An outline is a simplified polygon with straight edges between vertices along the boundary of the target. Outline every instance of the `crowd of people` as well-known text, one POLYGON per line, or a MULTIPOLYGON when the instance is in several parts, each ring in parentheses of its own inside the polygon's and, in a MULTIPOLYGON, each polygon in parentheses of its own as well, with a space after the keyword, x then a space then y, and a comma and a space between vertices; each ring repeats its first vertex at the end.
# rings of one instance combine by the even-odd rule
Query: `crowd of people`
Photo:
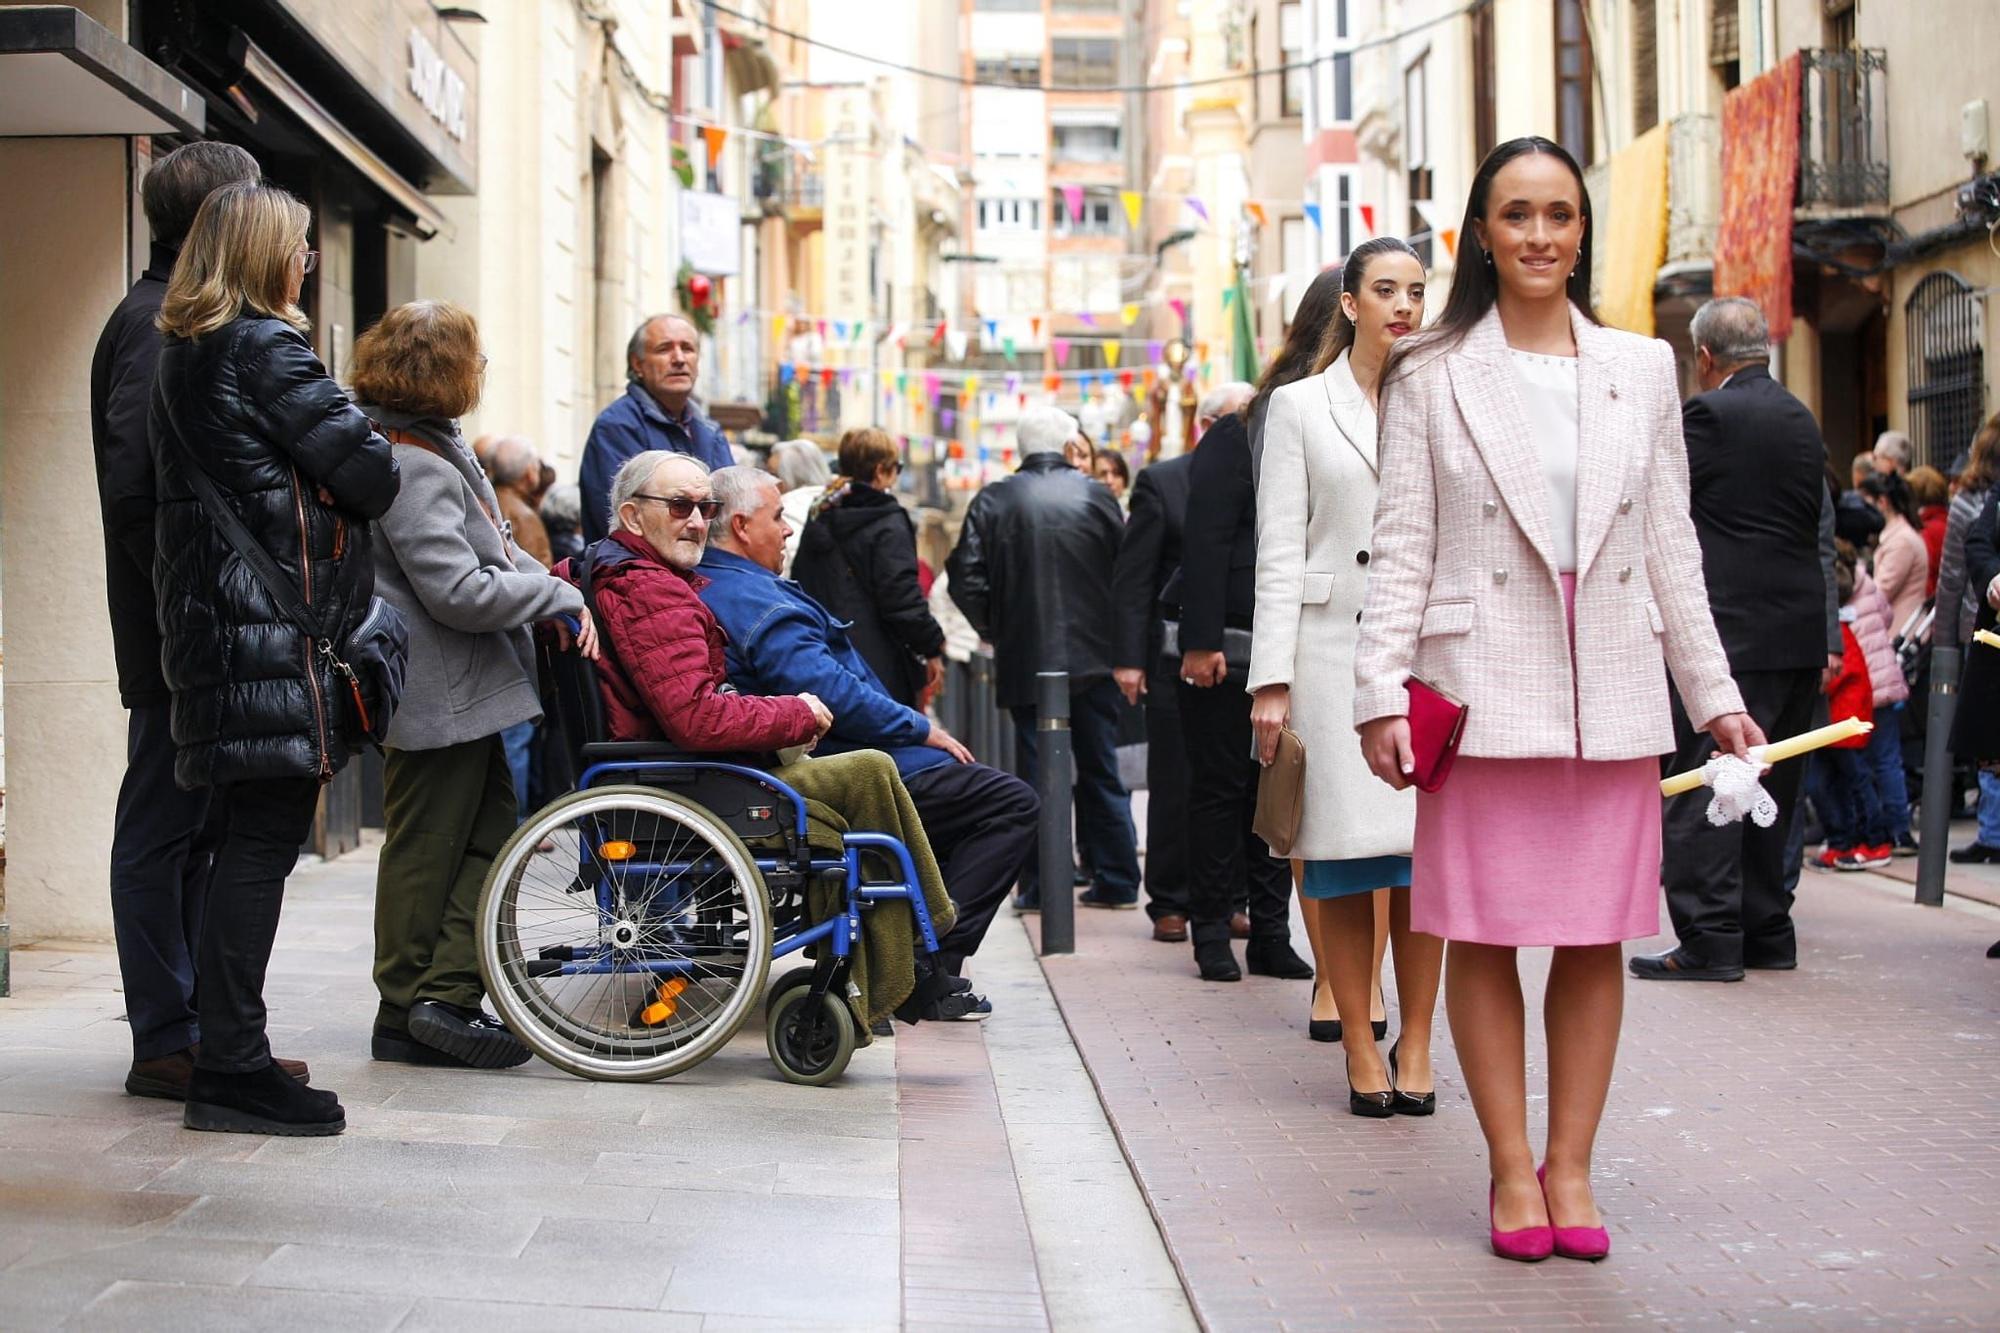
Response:
MULTIPOLYGON (((1189 945, 1198 978, 1310 980, 1309 1039, 1341 1044, 1351 1112, 1372 1119, 1437 1113, 1431 1046, 1440 993, 1491 1165, 1491 1247, 1506 1258, 1605 1257, 1589 1166, 1618 1047, 1627 942, 1657 933, 1662 887, 1678 944, 1628 963, 1637 979, 1723 981, 1798 964, 1791 908, 1802 866, 1862 870, 1908 852, 1928 663, 1994 623, 2000 580, 2000 417, 1949 471, 1915 466, 1908 437, 1887 432, 1838 487, 1813 416, 1771 376, 1764 314, 1741 297, 1709 301, 1692 322, 1699 392, 1686 400, 1667 344, 1604 328, 1590 312, 1591 203, 1575 161, 1548 139, 1520 138, 1488 155, 1466 202, 1459 267, 1441 314, 1426 322, 1427 272, 1409 244, 1383 236, 1315 278, 1262 378, 1208 391, 1189 452, 1138 471, 1059 407, 1031 407, 1017 422, 1018 470, 973 497, 942 570, 920 561, 895 439, 870 427, 745 458, 695 401, 701 337, 683 315, 649 317, 629 340, 627 390, 596 417, 572 487, 520 436, 463 437, 488 364, 471 314, 436 300, 395 307, 360 338, 344 388, 314 357, 298 297, 313 263, 306 210, 229 145, 193 144, 161 159, 142 184, 153 258, 101 339, 92 397, 119 689, 132 718, 113 849, 112 902, 135 1052, 126 1090, 181 1101, 191 1129, 337 1134, 346 1112, 300 1062, 272 1058, 261 992, 284 892, 323 785, 368 743, 383 749, 385 830, 376 887, 374 1059, 435 1067, 511 1068, 531 1052, 486 1006, 473 919, 485 878, 525 812, 564 790, 538 675, 538 644, 595 660, 609 739, 751 758, 848 822, 904 841, 943 938, 866 1017, 976 1022, 993 1008, 962 973, 1009 894, 1020 912, 1074 887, 1087 908, 1146 908, 1154 940, 1189 945), (1775 821, 1713 824, 1694 798, 1660 804, 1659 777, 1832 718, 1872 721, 1873 732, 1765 774, 1775 821), (1036 849, 1040 672, 1066 672, 1076 768, 1077 885, 1040 883, 1036 849), (932 715, 950 653, 972 636, 993 646, 996 700, 1014 722, 1015 774, 981 763, 932 715), (1531 1150, 1518 948, 1554 947, 1542 1017, 1550 1046, 1546 1153, 1531 1150), (406 679, 387 719, 350 661, 392 619, 407 629, 406 679), (1285 745, 1304 755, 1296 828, 1276 840, 1258 814, 1259 788, 1285 745), (1137 729, 1147 741, 1144 857, 1118 748, 1137 729), (1457 711, 1442 749, 1412 699, 1457 711), (1381 982, 1393 959, 1396 1041, 1381 982), (1292 947, 1295 897, 1311 959, 1292 947)), ((2000 669, 1971 654, 1954 743, 1968 761, 2000 760, 2000 669)), ((2000 862, 2000 779, 1978 772, 1979 835, 1952 859, 2000 862)))

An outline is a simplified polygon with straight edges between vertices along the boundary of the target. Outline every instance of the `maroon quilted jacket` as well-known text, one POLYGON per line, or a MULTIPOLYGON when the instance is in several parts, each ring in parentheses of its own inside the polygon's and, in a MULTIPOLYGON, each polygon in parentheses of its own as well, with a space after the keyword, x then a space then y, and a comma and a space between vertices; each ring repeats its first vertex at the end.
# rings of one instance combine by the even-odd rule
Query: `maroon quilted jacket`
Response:
MULTIPOLYGON (((758 697, 723 692, 725 632, 697 593, 707 579, 682 573, 661 559, 643 538, 621 529, 580 557, 592 560, 592 595, 599 632, 611 642, 597 666, 609 740, 665 739, 686 750, 706 752, 769 752, 811 740, 818 730, 810 707, 798 696, 758 697)), ((565 561, 557 572, 574 583, 580 582, 575 561, 565 561)))

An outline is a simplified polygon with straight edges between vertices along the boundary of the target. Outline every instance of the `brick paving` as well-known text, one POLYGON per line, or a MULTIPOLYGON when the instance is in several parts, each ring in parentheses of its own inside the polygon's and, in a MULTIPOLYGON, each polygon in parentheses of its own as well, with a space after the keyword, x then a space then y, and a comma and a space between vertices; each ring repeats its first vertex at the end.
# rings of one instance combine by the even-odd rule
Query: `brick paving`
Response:
MULTIPOLYGON (((1802 969, 1725 985, 1629 982, 1620 1065, 1600 1139, 1595 1185, 1615 1246, 1607 1263, 1507 1264, 1486 1251, 1483 1150, 1447 1038, 1439 1036, 1437 1117, 1372 1122, 1348 1116, 1338 1048, 1306 1041, 1307 984, 1256 978, 1231 986, 1198 983, 1187 947, 1154 944, 1132 915, 1079 911, 1077 955, 1043 961, 1061 1007, 1204 1325, 1213 1330, 1599 1326, 1832 1328, 2000 1325, 2000 963, 1982 957, 2000 924, 1966 912, 1910 907, 1901 885, 1808 875, 1799 904, 1802 969)), ((1531 994, 1538 996, 1548 954, 1523 953, 1531 994)), ((1530 1031, 1531 1091, 1542 1074, 1538 1035, 1530 1031)))

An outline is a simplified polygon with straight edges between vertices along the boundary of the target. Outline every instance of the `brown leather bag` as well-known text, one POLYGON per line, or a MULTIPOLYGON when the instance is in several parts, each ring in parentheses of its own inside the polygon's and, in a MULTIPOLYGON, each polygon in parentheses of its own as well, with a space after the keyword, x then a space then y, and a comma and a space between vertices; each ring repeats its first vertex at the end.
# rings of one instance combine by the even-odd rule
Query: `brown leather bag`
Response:
POLYGON ((1306 754, 1300 738, 1289 728, 1280 729, 1275 755, 1271 764, 1262 768, 1252 830, 1267 843, 1273 853, 1280 856, 1288 856, 1297 838, 1303 811, 1306 754))

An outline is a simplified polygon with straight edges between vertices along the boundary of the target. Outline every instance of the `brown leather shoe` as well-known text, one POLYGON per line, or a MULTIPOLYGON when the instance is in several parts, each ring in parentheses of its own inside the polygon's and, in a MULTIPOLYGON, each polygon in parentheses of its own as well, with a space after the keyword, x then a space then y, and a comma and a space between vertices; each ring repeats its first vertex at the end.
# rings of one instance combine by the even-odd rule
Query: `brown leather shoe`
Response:
POLYGON ((1230 919, 1230 934, 1233 939, 1246 940, 1250 938, 1251 930, 1251 922, 1246 912, 1236 912, 1230 919))
MULTIPOLYGON (((148 1060, 134 1062, 124 1085, 129 1095, 179 1101, 185 1101, 188 1084, 193 1072, 196 1047, 148 1060)), ((309 1068, 303 1061, 273 1058, 273 1063, 301 1084, 309 1084, 309 1068)))
POLYGON ((1169 943, 1181 943, 1188 941, 1188 923, 1185 915, 1167 914, 1155 919, 1152 937, 1155 941, 1169 943))

